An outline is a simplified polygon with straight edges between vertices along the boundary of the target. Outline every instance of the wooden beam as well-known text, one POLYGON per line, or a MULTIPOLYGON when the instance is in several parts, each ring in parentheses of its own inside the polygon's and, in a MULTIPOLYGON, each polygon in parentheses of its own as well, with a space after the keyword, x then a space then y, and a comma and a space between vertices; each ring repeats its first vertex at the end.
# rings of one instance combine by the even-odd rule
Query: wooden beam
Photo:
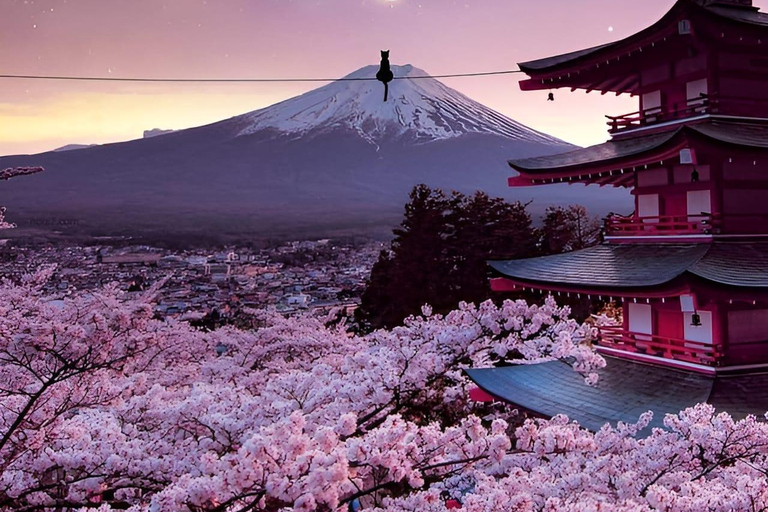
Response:
POLYGON ((628 186, 629 183, 634 181, 634 174, 632 173, 627 173, 625 174, 620 176, 613 184, 614 187, 628 186))
POLYGON ((599 179, 595 181, 595 183, 602 187, 609 184, 613 184, 621 178, 623 176, 620 174, 609 174, 609 175, 599 179))
POLYGON ((632 92, 639 84, 639 77, 635 75, 631 75, 620 82, 614 88, 617 95, 626 92, 632 92))

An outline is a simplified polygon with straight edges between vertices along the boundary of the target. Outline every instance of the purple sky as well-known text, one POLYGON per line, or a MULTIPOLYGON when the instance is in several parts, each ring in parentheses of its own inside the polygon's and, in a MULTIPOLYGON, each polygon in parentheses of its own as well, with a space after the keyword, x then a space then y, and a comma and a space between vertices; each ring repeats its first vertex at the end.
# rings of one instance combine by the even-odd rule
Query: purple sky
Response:
MULTIPOLYGON (((412 64, 434 74, 514 69, 517 62, 583 48, 627 36, 658 20, 672 5, 674 0, 463 0, 0 0, 0 73, 138 77, 339 77, 368 64, 378 64, 379 49, 390 49, 393 64, 412 64)), ((231 85, 70 83, 0 79, 0 154, 42 151, 69 143, 99 143, 140 137, 144 129, 188 127, 208 123, 266 106, 323 84, 231 85)), ((636 111, 635 99, 560 90, 554 103, 545 101, 545 92, 521 93, 514 76, 449 79, 444 83, 529 126, 582 145, 601 142, 607 137, 603 115, 636 111)), ((768 0, 755 0, 755 5, 768 9, 768 0)))

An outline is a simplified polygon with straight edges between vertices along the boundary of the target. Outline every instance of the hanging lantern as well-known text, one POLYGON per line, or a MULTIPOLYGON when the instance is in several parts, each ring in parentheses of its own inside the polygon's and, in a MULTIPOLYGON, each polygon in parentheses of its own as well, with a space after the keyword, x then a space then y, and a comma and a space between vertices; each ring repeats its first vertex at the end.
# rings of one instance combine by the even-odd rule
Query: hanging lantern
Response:
POLYGON ((694 312, 691 316, 691 326, 696 327, 702 326, 701 319, 700 315, 698 313, 694 312))

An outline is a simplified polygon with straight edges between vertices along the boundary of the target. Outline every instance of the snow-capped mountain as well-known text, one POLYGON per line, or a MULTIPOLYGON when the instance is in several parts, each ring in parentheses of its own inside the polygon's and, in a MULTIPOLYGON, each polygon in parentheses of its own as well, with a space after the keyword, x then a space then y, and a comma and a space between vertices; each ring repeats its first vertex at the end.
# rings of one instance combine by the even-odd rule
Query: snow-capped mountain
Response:
POLYGON ((458 137, 471 133, 499 135, 546 145, 566 145, 562 141, 530 129, 500 114, 431 78, 412 78, 429 76, 427 72, 409 65, 392 67, 396 80, 390 84, 390 99, 384 103, 382 84, 369 78, 375 77, 377 66, 366 66, 344 77, 344 81, 338 81, 267 108, 244 115, 241 120, 247 124, 238 135, 248 135, 271 127, 284 133, 301 135, 327 129, 348 129, 373 143, 385 137, 403 136, 425 142, 458 137))
MULTIPOLYGON (((491 195, 530 202, 533 213, 541 213, 548 204, 584 203, 597 213, 632 210, 626 192, 561 186, 509 189, 506 182, 511 173, 506 160, 568 151, 572 146, 528 128, 476 102, 431 78, 392 81, 389 102, 383 102, 383 86, 377 81, 338 81, 269 107, 209 125, 121 143, 107 144, 72 151, 0 157, 0 167, 43 166, 46 172, 0 185, 0 203, 8 207, 7 217, 21 228, 80 232, 94 234, 171 234, 273 236, 298 237, 377 230, 382 234, 399 222, 410 191, 417 183, 468 193, 481 189, 491 195)), ((424 71, 408 66, 392 66, 396 77, 427 75, 424 71)), ((375 65, 351 73, 350 78, 375 77, 375 65)))

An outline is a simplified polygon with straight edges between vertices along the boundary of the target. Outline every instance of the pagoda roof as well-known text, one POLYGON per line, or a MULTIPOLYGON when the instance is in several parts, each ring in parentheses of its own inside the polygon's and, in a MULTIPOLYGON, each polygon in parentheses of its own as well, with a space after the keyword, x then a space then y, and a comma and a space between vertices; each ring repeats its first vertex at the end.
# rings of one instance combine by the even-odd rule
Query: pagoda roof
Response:
MULTIPOLYGON (((582 377, 568 365, 558 361, 546 363, 495 368, 465 370, 468 376, 483 390, 495 397, 546 417, 564 413, 588 430, 597 431, 607 422, 614 425, 618 422, 635 423, 641 414, 651 410, 654 414, 649 426, 663 428, 663 420, 666 414, 676 414, 699 403, 709 403, 719 411, 726 411, 738 420, 752 414, 760 417, 768 408, 768 374, 724 376, 709 376, 605 356, 607 366, 598 372, 599 380, 596 386, 588 386, 582 377)), ((639 434, 650 435, 649 428, 639 434)))
POLYGON ((535 258, 487 262, 493 269, 506 278, 536 283, 549 283, 581 289, 617 290, 623 289, 656 287, 669 283, 685 274, 689 274, 714 283, 735 287, 768 288, 768 242, 716 242, 709 244, 604 244, 573 252, 535 258))
POLYGON ((509 186, 525 186, 550 183, 560 178, 566 178, 571 182, 578 182, 627 185, 629 178, 616 175, 616 170, 653 163, 673 156, 692 139, 704 139, 728 145, 762 149, 768 149, 768 124, 755 123, 751 124, 712 120, 704 123, 685 125, 675 130, 636 137, 614 139, 604 143, 563 153, 538 157, 512 160, 508 161, 509 165, 521 175, 509 178, 509 186))
POLYGON ((710 247, 705 256, 696 262, 689 270, 694 274, 709 281, 731 286, 764 288, 768 286, 768 243, 713 243, 710 247))
POLYGON ((677 131, 667 132, 620 140, 613 140, 600 144, 563 153, 508 161, 509 165, 513 168, 520 171, 531 170, 546 170, 575 167, 598 162, 611 162, 655 150, 671 140, 677 135, 677 131))
POLYGON ((724 22, 739 24, 748 27, 768 27, 768 14, 762 13, 756 7, 725 1, 699 0, 678 0, 670 10, 654 24, 634 34, 620 40, 588 48, 549 57, 518 63, 519 68, 531 78, 520 83, 522 90, 535 90, 561 87, 584 88, 591 90, 614 91, 618 93, 627 92, 635 92, 639 84, 638 78, 611 82, 592 82, 576 77, 576 74, 597 64, 604 63, 664 41, 671 41, 673 36, 678 34, 677 22, 682 19, 696 17, 710 20, 715 24, 724 22))
POLYGON ((721 17, 742 23, 764 26, 768 26, 768 13, 759 12, 757 9, 749 9, 739 8, 735 9, 731 7, 719 5, 710 5, 705 8, 710 12, 711 12, 721 17))

